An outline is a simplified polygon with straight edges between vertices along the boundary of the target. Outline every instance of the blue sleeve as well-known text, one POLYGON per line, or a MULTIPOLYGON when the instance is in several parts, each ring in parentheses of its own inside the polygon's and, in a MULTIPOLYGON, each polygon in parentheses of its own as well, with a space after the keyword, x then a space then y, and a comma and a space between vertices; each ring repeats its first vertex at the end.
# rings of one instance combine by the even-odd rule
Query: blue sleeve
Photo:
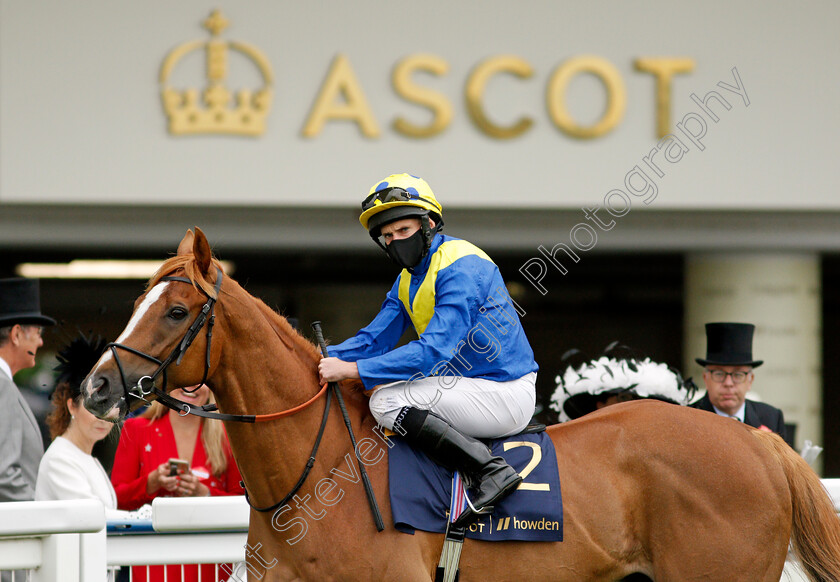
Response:
POLYGON ((363 358, 369 358, 383 354, 393 349, 402 336, 410 321, 398 297, 398 281, 387 295, 380 311, 371 323, 362 329, 353 337, 335 346, 329 346, 329 355, 345 361, 355 362, 363 358))
POLYGON ((450 360, 461 341, 465 340, 472 327, 483 295, 482 290, 487 277, 486 271, 488 266, 494 268, 493 264, 477 257, 465 257, 438 272, 435 287, 435 301, 434 314, 425 330, 419 339, 379 356, 357 361, 359 372, 366 389, 385 383, 432 375, 436 367, 450 360))

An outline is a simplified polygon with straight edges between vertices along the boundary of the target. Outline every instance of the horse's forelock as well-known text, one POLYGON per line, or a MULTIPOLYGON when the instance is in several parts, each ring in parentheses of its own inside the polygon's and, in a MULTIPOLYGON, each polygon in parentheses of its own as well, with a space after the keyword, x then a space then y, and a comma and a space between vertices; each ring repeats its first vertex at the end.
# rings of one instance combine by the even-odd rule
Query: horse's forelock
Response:
MULTIPOLYGON (((176 271, 183 270, 184 276, 190 280, 194 285, 211 298, 218 299, 214 286, 215 281, 211 282, 206 280, 202 273, 199 270, 194 255, 189 254, 187 255, 177 255, 167 259, 155 273, 147 283, 146 290, 147 291, 156 285, 165 276, 170 275, 176 271)), ((217 259, 212 258, 212 266, 224 272, 222 265, 217 259)))

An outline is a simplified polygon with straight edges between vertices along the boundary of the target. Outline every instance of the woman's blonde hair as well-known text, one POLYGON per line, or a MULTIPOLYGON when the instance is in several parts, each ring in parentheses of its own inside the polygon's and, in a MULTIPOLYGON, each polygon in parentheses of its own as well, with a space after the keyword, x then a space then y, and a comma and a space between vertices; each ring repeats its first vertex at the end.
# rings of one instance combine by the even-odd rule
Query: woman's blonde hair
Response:
MULTIPOLYGON (((202 427, 201 432, 201 438, 212 473, 217 476, 221 475, 227 470, 228 456, 230 449, 223 423, 220 420, 201 418, 202 427)), ((167 414, 170 409, 155 400, 140 416, 154 421, 167 414)), ((215 397, 211 390, 208 403, 215 403, 215 397)))

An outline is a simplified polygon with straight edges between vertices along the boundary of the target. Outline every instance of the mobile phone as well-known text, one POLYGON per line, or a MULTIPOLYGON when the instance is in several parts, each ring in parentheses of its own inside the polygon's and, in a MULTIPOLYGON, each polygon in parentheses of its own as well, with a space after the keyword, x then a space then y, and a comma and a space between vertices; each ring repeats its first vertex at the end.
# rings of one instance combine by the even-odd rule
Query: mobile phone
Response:
POLYGON ((174 458, 170 458, 168 461, 170 470, 169 471, 169 475, 172 476, 181 475, 189 472, 189 463, 185 460, 174 458))

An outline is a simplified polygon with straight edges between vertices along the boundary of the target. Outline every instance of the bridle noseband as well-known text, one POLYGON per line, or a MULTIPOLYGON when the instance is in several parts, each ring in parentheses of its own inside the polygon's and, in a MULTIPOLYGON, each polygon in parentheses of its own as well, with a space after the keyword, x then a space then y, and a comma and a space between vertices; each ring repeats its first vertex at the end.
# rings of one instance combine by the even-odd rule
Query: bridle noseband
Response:
MULTIPOLYGON (((218 408, 214 403, 198 406, 176 399, 155 385, 157 378, 163 374, 163 387, 167 385, 166 369, 174 361, 178 366, 184 354, 198 335, 202 327, 206 324, 206 344, 205 367, 203 378, 199 386, 205 383, 208 377, 211 363, 212 330, 215 322, 214 307, 217 300, 208 295, 207 300, 179 343, 163 361, 137 349, 115 342, 108 343, 105 349, 110 349, 118 367, 123 386, 124 395, 118 404, 122 413, 127 414, 131 399, 140 400, 150 405, 147 395, 155 395, 160 403, 184 416, 192 414, 204 418, 250 423, 270 421, 292 415, 308 407, 327 392, 327 384, 323 385, 322 389, 306 402, 287 410, 262 415, 230 414, 215 412, 218 408), (117 352, 118 348, 158 364, 158 367, 152 375, 141 377, 133 387, 129 388, 124 368, 117 352)), ((175 281, 194 285, 193 281, 185 277, 165 276, 159 281, 175 281)), ((222 271, 217 268, 217 276, 214 290, 217 298, 219 295, 223 277, 222 271)))
MULTIPOLYGON (((205 383, 209 374, 211 353, 212 332, 215 321, 214 309, 216 300, 213 296, 207 295, 207 300, 181 340, 163 361, 134 348, 115 342, 108 343, 105 347, 111 350, 117 365, 123 385, 124 396, 120 400, 119 406, 127 413, 131 399, 138 399, 148 403, 147 396, 154 394, 165 404, 183 414, 191 414, 191 406, 169 396, 155 385, 157 378, 163 375, 163 387, 167 385, 166 369, 174 361, 179 366, 186 351, 206 324, 206 349, 204 374, 199 386, 205 383), (141 377, 133 387, 129 388, 124 368, 117 352, 118 348, 158 364, 158 368, 150 375, 141 377)), ((171 276, 163 276, 158 281, 175 281, 194 285, 193 281, 185 277, 171 276)), ((217 275, 213 293, 218 297, 223 279, 223 272, 217 266, 217 275)))
MULTIPOLYGON (((204 375, 200 385, 205 383, 209 374, 211 353, 212 331, 215 320, 214 309, 216 299, 207 294, 207 300, 181 340, 163 361, 137 349, 115 342, 108 343, 105 349, 110 349, 116 362, 123 385, 124 394, 119 403, 121 411, 127 413, 131 398, 150 403, 145 397, 154 394, 161 403, 185 416, 190 414, 206 418, 251 423, 268 421, 292 415, 307 407, 323 395, 327 396, 319 430, 308 460, 299 479, 293 488, 281 501, 266 507, 254 506, 242 482, 243 490, 248 504, 258 512, 270 512, 285 504, 300 489, 314 465, 317 452, 324 434, 330 409, 332 391, 341 403, 347 426, 355 449, 355 441, 337 384, 332 383, 332 390, 328 390, 329 385, 325 383, 317 394, 304 403, 287 410, 270 414, 254 415, 226 414, 212 411, 217 409, 215 403, 198 407, 174 398, 155 385, 157 378, 162 374, 164 389, 167 384, 166 370, 173 361, 179 366, 184 354, 206 323, 206 351, 204 375), (117 348, 158 364, 158 368, 149 376, 142 376, 133 387, 129 388, 125 373, 117 348)), ((158 281, 175 281, 194 285, 193 281, 185 277, 163 276, 158 281)), ((222 271, 218 267, 214 294, 219 297, 223 276, 222 271)), ((375 522, 379 531, 383 530, 382 519, 376 506, 375 522)), ((371 495, 370 485, 366 482, 366 490, 371 495)), ((322 347, 324 342, 319 329, 319 337, 322 347)), ((359 460, 360 471, 364 473, 364 468, 359 460)))

